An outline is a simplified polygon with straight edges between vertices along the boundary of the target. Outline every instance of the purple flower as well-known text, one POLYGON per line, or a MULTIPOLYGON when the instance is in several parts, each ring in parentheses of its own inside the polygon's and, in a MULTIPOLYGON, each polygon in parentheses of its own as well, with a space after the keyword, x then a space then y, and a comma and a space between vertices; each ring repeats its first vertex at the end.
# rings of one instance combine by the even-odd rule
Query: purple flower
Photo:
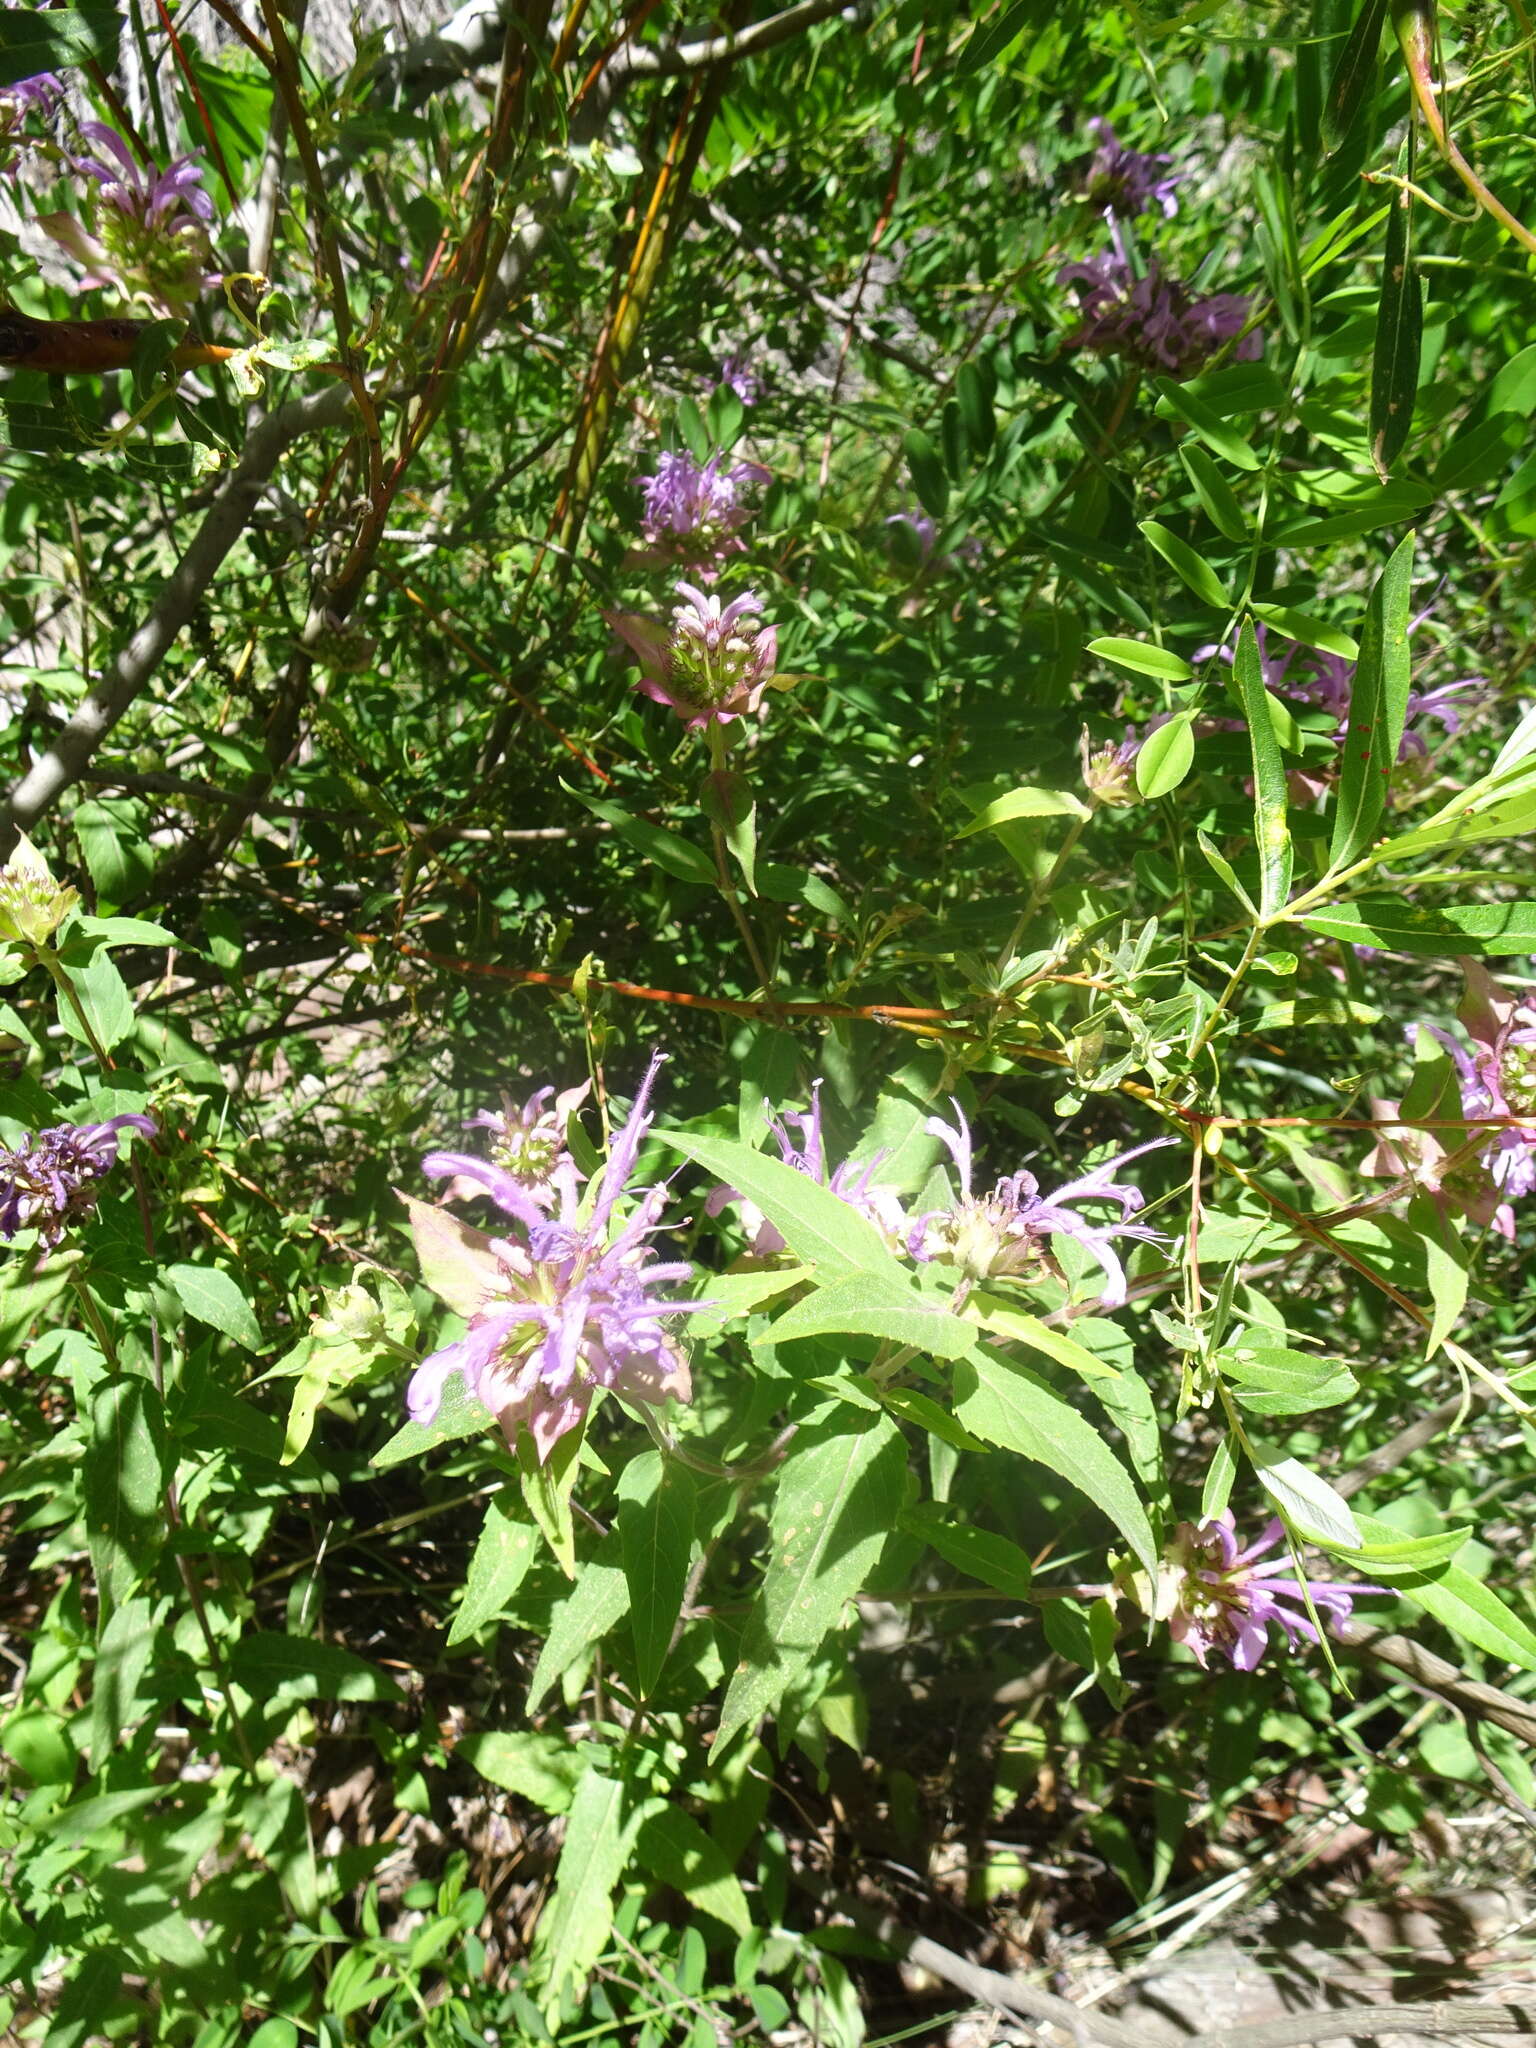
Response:
POLYGON ((758 624, 762 601, 750 590, 723 606, 720 599, 680 580, 674 588, 686 601, 674 607, 670 631, 659 622, 635 614, 605 613, 605 617, 638 659, 642 671, 637 687, 648 697, 673 709, 691 731, 759 713, 763 694, 776 675, 777 628, 758 624))
POLYGON ((750 407, 757 404, 761 395, 761 379, 750 367, 745 354, 740 351, 734 351, 721 363, 718 374, 718 382, 732 390, 744 406, 750 407))
MULTIPOLYGON (((1319 707, 1335 720, 1335 738, 1342 740, 1348 724, 1357 663, 1338 654, 1288 641, 1278 655, 1269 648, 1266 624, 1254 625, 1264 687, 1274 694, 1319 707)), ((1484 677, 1464 677, 1427 690, 1411 689, 1405 702, 1405 723, 1397 758, 1399 762, 1428 759, 1429 747, 1425 734, 1413 729, 1415 720, 1423 718, 1438 720, 1448 737, 1461 731, 1462 714, 1487 687, 1484 677)), ((1233 648, 1211 644, 1194 651, 1197 662, 1216 656, 1230 666, 1234 658, 1233 648)), ((1410 634, 1432 615, 1427 606, 1409 622, 1410 634)), ((1325 784, 1306 777, 1307 786, 1315 795, 1325 784)))
POLYGON ((727 467, 723 452, 714 453, 701 467, 687 451, 665 451, 658 457, 655 475, 639 478, 644 494, 642 533, 649 552, 638 558, 643 565, 675 564, 695 567, 711 581, 727 555, 744 549, 738 533, 754 514, 741 498, 741 486, 768 482, 771 473, 756 463, 740 462, 727 467))
POLYGON ((63 81, 55 74, 43 73, 16 81, 0 89, 0 124, 8 133, 18 127, 29 113, 36 113, 46 119, 52 115, 64 93, 63 81))
POLYGON ((97 1123, 52 1127, 28 1136, 15 1149, 0 1145, 0 1235, 12 1240, 22 1229, 36 1228, 46 1246, 57 1246, 69 1225, 91 1214, 97 1205, 101 1183, 118 1159, 118 1134, 125 1128, 137 1128, 153 1138, 158 1125, 148 1115, 128 1113, 97 1123))
POLYGON ((1288 1646, 1319 1640, 1318 1631, 1307 1611, 1306 1599, 1337 1628, 1351 1617, 1354 1598, 1388 1591, 1379 1586, 1308 1580, 1305 1588, 1294 1578, 1275 1576, 1287 1568, 1287 1558, 1256 1562, 1284 1539, 1281 1521, 1272 1519, 1255 1542, 1239 1551, 1230 1510, 1197 1524, 1181 1523, 1165 1555, 1159 1589, 1159 1618, 1168 1618, 1174 1639, 1187 1645, 1203 1668, 1213 1650, 1227 1657, 1234 1667, 1247 1673, 1257 1668, 1269 1646, 1269 1623, 1278 1622, 1288 1646))
MULTIPOLYGON (((1082 324, 1070 338, 1069 345, 1120 357, 1141 368, 1182 378, 1195 374, 1220 350, 1240 336, 1252 310, 1252 299, 1235 293, 1196 296, 1187 285, 1166 275, 1154 258, 1139 277, 1118 251, 1064 266, 1057 274, 1058 285, 1078 285, 1082 324)), ((1256 331, 1237 341, 1234 360, 1255 360, 1262 354, 1262 334, 1256 331)))
MULTIPOLYGON (((520 1106, 506 1096, 501 1110, 479 1110, 464 1126, 494 1133, 489 1146, 490 1165, 516 1183, 540 1208, 549 1208, 557 1199, 554 1181, 556 1167, 569 1160, 565 1142, 568 1120, 589 1093, 590 1081, 558 1094, 552 1085, 539 1089, 520 1106)), ((473 1156, 443 1151, 428 1154, 422 1165, 430 1178, 450 1178, 445 1197, 467 1199, 487 1193, 484 1162, 473 1156)), ((572 1161, 569 1169, 580 1176, 572 1161)))
MULTIPOLYGON (((1439 1200, 1451 1202, 1478 1223, 1490 1223, 1512 1242, 1515 1228, 1511 1203, 1536 1192, 1536 1005, 1504 987, 1476 959, 1461 960, 1467 991, 1457 1014, 1473 1044, 1470 1054, 1451 1034, 1435 1024, 1425 1027, 1451 1058, 1457 1074, 1463 1115, 1469 1120, 1508 1118, 1507 1126, 1467 1134, 1478 1141, 1473 1164, 1447 1174, 1441 1164, 1448 1154, 1436 1134, 1406 1126, 1386 1134, 1365 1169, 1377 1175, 1407 1172, 1439 1200)), ((1373 1104, 1383 1122, 1390 1122, 1396 1104, 1373 1104)))
POLYGON ((219 280, 210 269, 213 202, 202 186, 203 169, 193 156, 183 155, 161 170, 141 168, 125 140, 105 123, 83 122, 80 134, 98 146, 99 155, 72 158, 73 169, 97 188, 89 227, 63 211, 39 218, 39 225, 84 268, 83 288, 119 287, 171 317, 183 317, 202 291, 219 280))
POLYGON ((560 1437, 583 1423, 594 1397, 606 1388, 625 1400, 658 1403, 667 1396, 691 1398, 690 1370, 664 1320, 698 1306, 692 1301, 657 1298, 656 1289, 691 1278, 688 1263, 656 1263, 648 1243, 668 1196, 664 1185, 641 1191, 627 1221, 615 1219, 650 1124, 649 1096, 663 1056, 654 1055, 624 1126, 615 1134, 601 1178, 582 1196, 579 1172, 567 1153, 554 1160, 548 1186, 555 1207, 501 1165, 460 1154, 429 1154, 422 1166, 430 1178, 474 1181, 508 1217, 513 1227, 496 1237, 468 1227, 444 1209, 406 1198, 424 1277, 467 1322, 466 1334, 423 1360, 408 1383, 405 1405, 412 1420, 426 1425, 437 1415, 446 1381, 454 1374, 497 1419, 510 1446, 526 1432, 543 1463, 560 1437))
POLYGON ((961 1180, 960 1200, 950 1209, 931 1211, 919 1217, 909 1228, 905 1248, 920 1262, 937 1261, 957 1266, 969 1281, 1060 1271, 1049 1253, 1049 1241, 1056 1236, 1072 1237, 1090 1253, 1106 1276, 1098 1306, 1117 1309, 1127 1298, 1126 1274, 1110 1242, 1117 1237, 1164 1243, 1162 1234, 1130 1220, 1145 1204, 1140 1189, 1112 1178, 1129 1160, 1176 1142, 1170 1138, 1151 1140, 1101 1165, 1047 1195, 1041 1195, 1037 1178, 1026 1170, 999 1180, 988 1195, 975 1195, 972 1185, 973 1150, 970 1129, 957 1101, 951 1098, 956 1120, 954 1127, 935 1116, 924 1127, 948 1148, 961 1180), (1080 1205, 1091 1202, 1118 1205, 1121 1217, 1114 1223, 1096 1224, 1079 1213, 1080 1205))
POLYGON ((1164 169, 1175 160, 1166 154, 1145 154, 1122 146, 1109 122, 1096 117, 1088 122, 1088 131, 1096 145, 1094 152, 1079 167, 1077 181, 1089 202, 1113 219, 1128 219, 1156 207, 1170 220, 1179 210, 1173 187, 1187 174, 1164 169))
MULTIPOLYGON (((768 1101, 763 1106, 767 1127, 777 1143, 782 1162, 829 1191, 872 1222, 893 1249, 901 1248, 908 1225, 897 1189, 875 1178, 888 1153, 879 1151, 861 1165, 849 1160, 829 1172, 824 1146, 820 1094, 824 1082, 818 1079, 812 1086, 810 1108, 807 1112, 789 1111, 776 1118, 768 1101)), ((730 1186, 717 1186, 706 1200, 705 1213, 716 1216, 729 1203, 738 1203, 752 1257, 767 1258, 786 1250, 784 1237, 759 1209, 730 1186)))

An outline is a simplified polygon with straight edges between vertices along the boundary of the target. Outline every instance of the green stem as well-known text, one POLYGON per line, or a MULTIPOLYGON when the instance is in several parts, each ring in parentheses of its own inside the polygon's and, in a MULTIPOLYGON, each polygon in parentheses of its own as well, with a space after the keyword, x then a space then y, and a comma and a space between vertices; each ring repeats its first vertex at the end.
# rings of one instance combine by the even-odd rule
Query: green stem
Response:
MULTIPOLYGON (((782 1026, 785 1020, 778 1003, 774 978, 762 952, 755 932, 730 873, 724 830, 717 820, 711 817, 710 826, 719 892, 726 903, 740 932, 755 974, 777 1022, 782 1026)), ((708 730, 711 776, 721 778, 722 787, 728 771, 729 735, 719 721, 711 721, 708 730)))
POLYGON ((1001 964, 1005 966, 1012 960, 1024 930, 1054 886, 1076 847, 1092 815, 1091 811, 1084 816, 1074 819, 1049 871, 1032 889, 1003 951, 1001 964))

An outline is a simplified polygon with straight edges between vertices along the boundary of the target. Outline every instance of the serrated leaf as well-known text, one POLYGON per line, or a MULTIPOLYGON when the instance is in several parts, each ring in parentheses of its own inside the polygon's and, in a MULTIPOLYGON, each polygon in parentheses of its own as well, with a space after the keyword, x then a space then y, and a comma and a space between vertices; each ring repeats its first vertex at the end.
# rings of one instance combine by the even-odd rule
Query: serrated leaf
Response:
POLYGON ((1031 1597, 1032 1571, 1028 1555, 1007 1537, 949 1519, 947 1511, 934 1503, 901 1516, 901 1528, 923 1540, 930 1548, 963 1573, 1022 1601, 1031 1597))
POLYGON ((1146 643, 1116 636, 1108 636, 1095 639, 1087 643, 1086 651, 1134 672, 1176 682, 1192 680, 1193 671, 1186 661, 1165 649, 1146 643))
POLYGON ((590 1969, 607 1943, 613 1920, 613 1893, 629 1857, 635 1833, 635 1815, 626 1815, 626 1789, 620 1781, 593 1769, 582 1778, 571 1804, 551 1901, 540 1917, 535 1942, 535 1963, 547 1986, 546 2017, 556 2013, 567 1992, 580 1992, 590 1969))
POLYGON ((955 1412, 966 1428, 987 1441, 1013 1451, 1059 1474, 1111 1519, 1149 1573, 1157 1568, 1157 1547, 1147 1515, 1130 1478, 1104 1440, 1059 1394, 1027 1367, 982 1348, 955 1367, 955 1412))
POLYGON ((629 1462, 619 1480, 616 1522, 629 1598, 629 1616, 640 1696, 649 1698, 658 1684, 680 1615, 692 1551, 695 1511, 695 1484, 689 1471, 674 1459, 663 1460, 657 1452, 644 1452, 629 1462))
POLYGON ((323 1699, 378 1701, 399 1704, 402 1696, 396 1683, 377 1667, 339 1645, 273 1631, 254 1631, 239 1639, 229 1657, 231 1675, 258 1701, 270 1705, 281 1701, 323 1699))
POLYGON ((186 1314, 234 1340, 248 1350, 259 1350, 262 1345, 261 1329, 240 1286, 230 1275, 217 1268, 184 1263, 170 1266, 165 1274, 186 1314))
POLYGON ((717 1756, 731 1736, 773 1712, 805 1673, 829 1632, 841 1623, 844 1608, 872 1572, 900 1508, 906 1469, 906 1448, 899 1431, 887 1417, 842 1410, 833 1421, 802 1431, 780 1469, 770 1520, 770 1556, 764 1580, 743 1630, 740 1658, 729 1684, 714 1749, 717 1756))
POLYGON ((1245 1342, 1217 1353, 1213 1363, 1236 1388, 1239 1403, 1259 1415, 1300 1415, 1350 1399, 1359 1390, 1355 1377, 1341 1361, 1315 1356, 1284 1347, 1245 1342))
POLYGON ((1255 629, 1251 619, 1244 619, 1233 664, 1233 676, 1248 728, 1254 775, 1254 830, 1260 868, 1259 918, 1268 924, 1282 912, 1290 893, 1293 853, 1288 821, 1288 794, 1284 763, 1272 720, 1255 629))
POLYGON ((729 1140, 657 1129, 651 1133, 653 1140, 686 1154, 757 1207, 777 1227, 794 1257, 817 1268, 819 1276, 828 1280, 860 1272, 893 1275, 905 1284, 905 1273, 872 1222, 833 1193, 782 1162, 729 1140))
POLYGON ((532 1802, 546 1812, 556 1814, 568 1812, 581 1779, 591 1770, 590 1753, 561 1736, 531 1730, 477 1731, 459 1739, 454 1754, 464 1758, 485 1780, 532 1802))
POLYGON ((860 1273, 815 1288, 771 1324, 756 1341, 776 1343, 819 1334, 857 1334, 899 1344, 933 1357, 952 1359, 965 1355, 975 1341, 974 1329, 950 1311, 943 1300, 920 1294, 904 1276, 875 1275, 860 1273))
POLYGON ((1393 1591, 1416 1604, 1454 1633, 1491 1656, 1526 1670, 1536 1670, 1536 1634, 1497 1594, 1458 1565, 1449 1562, 1437 1568, 1432 1576, 1393 1578, 1393 1591))
POLYGON ((744 1940, 753 1929, 748 1901, 721 1848, 683 1808, 660 1800, 648 1806, 640 1823, 635 1844, 638 1861, 663 1883, 686 1898, 694 1909, 704 1913, 744 1940))
POLYGON ((579 1566, 573 1590, 555 1608, 530 1681, 527 1706, 529 1716, 535 1713, 550 1689, 567 1669, 574 1667, 591 1646, 612 1628, 626 1611, 629 1596, 618 1532, 610 1532, 593 1556, 579 1566))
POLYGON ((164 1494, 168 1454, 162 1399, 150 1381, 132 1374, 111 1373, 92 1387, 89 1404, 89 1430, 82 1465, 82 1499, 88 1543, 103 1609, 107 1612, 123 1602, 152 1566, 163 1545, 167 1526, 164 1494))
POLYGON ((449 1648, 475 1634, 489 1622, 500 1616, 519 1590, 538 1548, 533 1526, 518 1518, 510 1494, 504 1490, 488 1503, 484 1522, 466 1573, 462 1595, 446 1640, 449 1648))
POLYGON ((1415 536, 1411 532, 1397 547, 1373 587, 1361 636, 1361 654, 1353 678, 1349 720, 1341 755, 1340 779, 1328 862, 1333 870, 1345 867, 1369 847, 1382 818, 1402 736, 1411 681, 1408 635, 1413 556, 1415 536))

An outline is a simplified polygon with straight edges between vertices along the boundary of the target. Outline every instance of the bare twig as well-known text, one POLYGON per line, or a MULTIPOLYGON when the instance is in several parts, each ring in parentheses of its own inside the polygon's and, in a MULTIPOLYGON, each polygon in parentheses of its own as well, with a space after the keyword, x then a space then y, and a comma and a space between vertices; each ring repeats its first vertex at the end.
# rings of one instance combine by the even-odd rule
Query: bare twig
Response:
POLYGON ((1421 1689, 1446 1701, 1469 1715, 1479 1716, 1510 1732, 1528 1744, 1536 1745, 1536 1705, 1482 1682, 1469 1679, 1453 1664, 1407 1639, 1353 1620, 1338 1625, 1333 1635, 1344 1648, 1391 1667, 1421 1689))
POLYGON ((798 4, 736 32, 696 43, 661 46, 632 45, 615 60, 621 76, 674 75, 740 60, 780 44, 834 14, 845 13, 851 23, 862 20, 869 11, 865 5, 849 5, 847 0, 800 0, 798 4))
POLYGON ((281 456, 298 438, 342 424, 352 397, 346 386, 334 383, 321 392, 288 403, 262 421, 250 435, 239 462, 212 503, 198 531, 151 606, 145 620, 110 663, 49 748, 18 781, 0 807, 0 859, 9 857, 19 832, 29 829, 79 777, 103 741, 139 695, 189 620, 221 564, 240 537, 281 456))

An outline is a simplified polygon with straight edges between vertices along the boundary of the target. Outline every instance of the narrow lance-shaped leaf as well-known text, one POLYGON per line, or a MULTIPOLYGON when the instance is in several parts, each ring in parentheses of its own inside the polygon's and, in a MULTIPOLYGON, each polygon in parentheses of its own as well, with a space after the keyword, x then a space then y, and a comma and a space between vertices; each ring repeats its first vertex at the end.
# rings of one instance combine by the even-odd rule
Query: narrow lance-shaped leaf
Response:
POLYGON ((1412 258, 1411 201, 1406 190, 1389 214, 1373 359, 1370 411, 1370 447, 1373 464, 1384 483, 1411 430, 1420 367, 1423 318, 1423 289, 1412 258))
POLYGON ((1332 74, 1323 110, 1322 135, 1325 150, 1332 155, 1348 136, 1376 74, 1376 62, 1386 11, 1386 0, 1365 0, 1332 74))
POLYGON ((1343 868, 1369 847, 1382 817, 1402 735, 1411 677, 1408 637, 1414 534, 1409 533, 1394 551, 1373 589, 1360 639, 1362 648, 1352 684, 1349 722, 1343 746, 1339 790, 1329 861, 1333 869, 1343 868))
POLYGON ((1260 921, 1268 923, 1284 908, 1290 892, 1293 856, 1287 813, 1288 809, 1285 768, 1271 716, 1255 629, 1251 620, 1244 620, 1235 657, 1234 676, 1249 732, 1254 774, 1255 840, 1260 862, 1260 921))

